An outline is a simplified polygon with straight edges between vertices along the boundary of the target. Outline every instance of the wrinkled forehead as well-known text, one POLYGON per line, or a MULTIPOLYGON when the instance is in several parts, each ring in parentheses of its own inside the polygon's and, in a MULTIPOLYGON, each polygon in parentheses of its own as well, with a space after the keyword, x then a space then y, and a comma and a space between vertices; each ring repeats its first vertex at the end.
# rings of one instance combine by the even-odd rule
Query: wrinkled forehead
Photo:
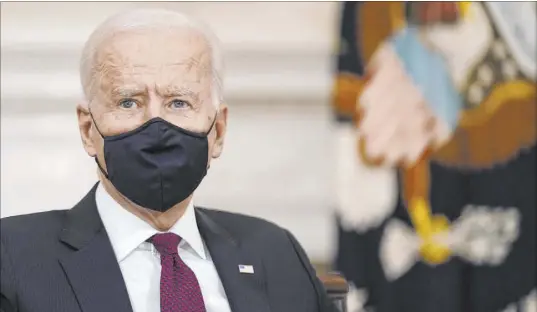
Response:
POLYGON ((211 48, 204 36, 190 28, 160 28, 156 29, 135 29, 112 34, 97 47, 94 68, 94 74, 100 81, 101 92, 105 92, 125 86, 141 88, 151 88, 155 86, 163 88, 187 88, 199 93, 205 90, 210 93, 212 75, 211 48))

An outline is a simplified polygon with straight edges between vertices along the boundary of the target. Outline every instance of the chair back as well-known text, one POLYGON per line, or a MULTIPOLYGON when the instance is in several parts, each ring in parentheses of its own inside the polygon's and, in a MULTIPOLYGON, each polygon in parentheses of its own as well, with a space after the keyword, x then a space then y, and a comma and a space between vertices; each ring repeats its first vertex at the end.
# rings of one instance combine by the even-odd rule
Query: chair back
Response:
POLYGON ((319 275, 320 279, 324 285, 329 297, 341 312, 347 312, 347 307, 346 303, 347 299, 347 295, 349 291, 349 286, 346 280, 340 273, 336 272, 331 272, 319 275))

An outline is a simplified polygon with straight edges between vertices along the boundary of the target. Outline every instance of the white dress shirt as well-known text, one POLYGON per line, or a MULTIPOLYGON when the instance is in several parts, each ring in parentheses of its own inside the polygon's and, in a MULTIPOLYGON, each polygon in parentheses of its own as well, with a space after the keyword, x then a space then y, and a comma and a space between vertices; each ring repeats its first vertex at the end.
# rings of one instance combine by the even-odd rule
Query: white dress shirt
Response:
MULTIPOLYGON (((121 270, 126 286, 132 307, 134 312, 160 312, 160 279, 161 267, 160 256, 151 243, 145 242, 148 238, 160 232, 152 227, 147 223, 123 208, 108 194, 100 183, 96 192, 96 202, 99 213, 110 240, 121 270)), ((182 259, 195 274, 199 283, 207 312, 231 312, 230 307, 219 276, 207 249, 198 230, 194 208, 191 201, 182 218, 168 231, 180 236, 182 240, 178 247, 178 253, 182 259)))

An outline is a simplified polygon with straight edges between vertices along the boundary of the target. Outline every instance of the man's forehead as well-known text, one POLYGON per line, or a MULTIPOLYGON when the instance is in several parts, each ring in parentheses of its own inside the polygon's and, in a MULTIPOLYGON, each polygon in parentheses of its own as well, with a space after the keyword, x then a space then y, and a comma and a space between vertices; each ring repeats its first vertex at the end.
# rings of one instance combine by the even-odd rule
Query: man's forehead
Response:
POLYGON ((206 67, 211 65, 211 49, 208 43, 200 33, 188 28, 183 29, 159 28, 157 29, 140 29, 120 32, 110 36, 97 48, 97 68, 106 66, 135 67, 151 67, 186 66, 189 71, 196 67, 206 67))
MULTIPOLYGON (((210 78, 212 74, 211 51, 205 38, 194 31, 170 29, 162 29, 158 31, 152 29, 148 30, 123 32, 110 37, 101 44, 96 60, 96 73, 112 88, 116 89, 120 86, 129 85, 138 86, 134 88, 125 88, 129 90, 136 90, 149 84, 157 84, 166 89, 183 89, 187 88, 191 90, 206 85, 206 78, 210 78), (186 82, 187 86, 183 86, 186 82)), ((133 93, 130 91, 122 93, 133 93)))

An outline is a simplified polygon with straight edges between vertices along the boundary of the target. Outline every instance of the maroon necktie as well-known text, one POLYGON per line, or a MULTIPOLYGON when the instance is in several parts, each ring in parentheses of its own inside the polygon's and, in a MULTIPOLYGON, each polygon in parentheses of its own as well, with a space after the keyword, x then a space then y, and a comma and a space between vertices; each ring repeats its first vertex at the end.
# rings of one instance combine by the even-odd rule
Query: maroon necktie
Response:
POLYGON ((184 263, 178 254, 178 246, 182 238, 172 233, 154 235, 150 240, 160 254, 161 258, 160 300, 161 312, 206 312, 201 290, 194 272, 184 263))

